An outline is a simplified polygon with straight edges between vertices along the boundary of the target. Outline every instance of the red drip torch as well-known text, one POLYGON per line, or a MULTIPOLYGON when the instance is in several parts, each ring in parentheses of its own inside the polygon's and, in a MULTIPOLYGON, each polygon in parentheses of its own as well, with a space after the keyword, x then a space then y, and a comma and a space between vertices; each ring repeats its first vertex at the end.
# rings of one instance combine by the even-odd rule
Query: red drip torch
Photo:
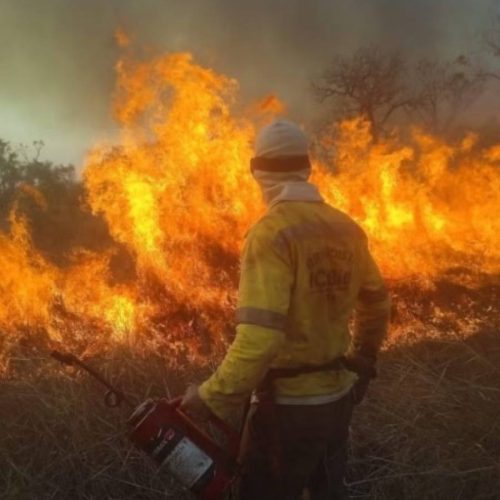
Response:
MULTIPOLYGON (((238 453, 239 437, 229 426, 215 416, 211 416, 211 421, 226 437, 230 451, 225 451, 215 440, 202 430, 186 415, 179 408, 182 397, 170 401, 163 399, 154 400, 148 399, 137 407, 128 419, 131 429, 128 435, 133 444, 148 455, 161 467, 165 468, 187 488, 202 500, 221 500, 227 497, 237 470, 236 458, 238 453)), ((71 354, 52 351, 51 356, 65 364, 78 366, 88 372, 108 389, 105 399, 106 404, 111 407, 117 407, 124 401, 131 407, 136 406, 124 393, 116 388, 94 369, 71 354)))

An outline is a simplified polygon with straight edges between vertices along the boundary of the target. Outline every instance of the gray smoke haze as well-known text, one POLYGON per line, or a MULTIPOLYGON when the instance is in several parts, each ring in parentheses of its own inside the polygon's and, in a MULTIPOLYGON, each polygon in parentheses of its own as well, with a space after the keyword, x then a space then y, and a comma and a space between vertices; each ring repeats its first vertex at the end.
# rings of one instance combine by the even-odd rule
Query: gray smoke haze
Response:
POLYGON ((418 56, 449 57, 478 49, 481 32, 490 26, 500 7, 499 0, 227 0, 185 0, 181 2, 165 0, 0 0, 0 137, 16 142, 42 139, 46 142, 45 157, 58 161, 80 163, 84 153, 96 140, 113 132, 114 125, 110 116, 110 99, 114 82, 114 65, 118 52, 112 35, 119 25, 134 36, 136 44, 166 51, 192 51, 199 62, 239 79, 242 97, 249 99, 274 92, 287 102, 291 115, 303 121, 313 116, 314 108, 309 89, 309 80, 323 69, 334 54, 350 52, 363 45, 374 44, 418 56))

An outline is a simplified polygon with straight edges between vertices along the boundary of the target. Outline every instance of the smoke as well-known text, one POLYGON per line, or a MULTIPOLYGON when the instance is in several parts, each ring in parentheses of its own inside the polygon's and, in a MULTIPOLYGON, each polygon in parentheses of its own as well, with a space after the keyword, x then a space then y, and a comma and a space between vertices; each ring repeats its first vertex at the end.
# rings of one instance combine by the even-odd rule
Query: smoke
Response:
POLYGON ((375 44, 392 49, 397 48, 410 54, 450 57, 477 46, 480 34, 490 26, 490 21, 497 13, 496 0, 276 0, 233 1, 229 0, 186 0, 182 2, 166 0, 0 0, 0 137, 15 141, 46 140, 46 156, 59 161, 80 161, 84 152, 92 143, 114 130, 110 112, 110 100, 114 79, 113 68, 118 52, 113 39, 114 28, 123 26, 141 46, 170 51, 185 50, 193 52, 198 60, 238 79, 244 98, 253 98, 273 91, 287 102, 292 116, 306 121, 315 111, 309 90, 309 80, 323 69, 334 54, 347 53, 362 45, 375 44))

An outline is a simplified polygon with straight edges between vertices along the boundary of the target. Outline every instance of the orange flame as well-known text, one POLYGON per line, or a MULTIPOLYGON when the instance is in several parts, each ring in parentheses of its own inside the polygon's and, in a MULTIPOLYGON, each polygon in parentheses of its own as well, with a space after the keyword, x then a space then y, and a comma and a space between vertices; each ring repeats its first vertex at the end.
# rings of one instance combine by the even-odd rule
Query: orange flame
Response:
POLYGON ((51 303, 57 294, 56 282, 59 274, 57 270, 46 262, 33 248, 26 220, 14 212, 11 215, 11 231, 9 235, 0 234, 0 264, 3 270, 0 282, 0 327, 3 332, 10 331, 14 327, 19 329, 26 328, 36 328, 49 324, 51 303))
POLYGON ((456 148, 416 130, 411 144, 401 145, 395 141, 373 145, 368 123, 360 119, 341 123, 336 146, 336 168, 339 174, 332 177, 324 167, 319 166, 316 178, 329 202, 352 215, 367 231, 375 254, 386 276, 391 279, 405 279, 411 277, 431 279, 452 268, 464 267, 475 272, 496 274, 500 269, 500 253, 498 247, 499 221, 494 215, 499 209, 500 178, 496 153, 498 146, 484 150, 476 149, 477 137, 469 134, 456 148))
MULTIPOLYGON (((207 352, 223 348, 236 296, 239 251, 246 231, 265 209, 248 167, 256 125, 285 110, 273 96, 247 109, 247 116, 238 116, 233 110, 238 88, 236 81, 194 63, 190 54, 168 54, 145 61, 121 60, 117 65, 116 117, 121 127, 120 144, 95 146, 85 163, 83 178, 91 211, 105 218, 113 238, 127 249, 136 267, 131 277, 117 281, 111 268, 112 252, 101 255, 75 250, 72 265, 62 270, 48 263, 32 245, 26 222, 14 213, 10 235, 0 235, 0 262, 4 268, 0 304, 0 354, 8 352, 18 334, 28 328, 44 328, 53 339, 90 349, 101 349, 109 342, 131 342, 173 352, 180 359, 205 360, 207 352)), ((344 122, 320 141, 331 159, 314 161, 314 179, 329 202, 352 215, 368 233, 375 255, 388 279, 400 280, 418 277, 431 281, 451 268, 465 267, 476 273, 498 273, 500 269, 498 234, 500 145, 482 150, 471 134, 455 147, 415 130, 412 140, 405 145, 394 139, 374 145, 367 123, 362 118, 344 122)))
POLYGON ((126 31, 121 28, 118 28, 115 32, 114 36, 116 44, 121 48, 125 48, 129 46, 131 44, 131 40, 129 36, 126 32, 126 31))

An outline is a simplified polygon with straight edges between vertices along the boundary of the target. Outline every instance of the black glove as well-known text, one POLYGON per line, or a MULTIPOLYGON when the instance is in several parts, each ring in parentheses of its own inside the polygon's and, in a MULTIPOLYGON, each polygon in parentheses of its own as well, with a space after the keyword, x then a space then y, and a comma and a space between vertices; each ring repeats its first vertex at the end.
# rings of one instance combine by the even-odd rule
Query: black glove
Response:
POLYGON ((376 360, 376 356, 364 356, 358 353, 356 354, 351 353, 345 357, 344 365, 348 370, 358 374, 358 379, 353 386, 351 390, 351 398, 354 405, 358 405, 365 397, 371 379, 376 378, 377 374, 375 366, 376 360))
POLYGON ((358 405, 364 399, 368 389, 371 378, 361 377, 356 381, 351 390, 351 399, 354 405, 358 405))
POLYGON ((376 378, 377 374, 375 366, 376 359, 369 357, 364 356, 357 354, 347 354, 343 361, 344 366, 350 371, 354 372, 358 375, 360 379, 363 378, 370 380, 371 379, 376 378))

